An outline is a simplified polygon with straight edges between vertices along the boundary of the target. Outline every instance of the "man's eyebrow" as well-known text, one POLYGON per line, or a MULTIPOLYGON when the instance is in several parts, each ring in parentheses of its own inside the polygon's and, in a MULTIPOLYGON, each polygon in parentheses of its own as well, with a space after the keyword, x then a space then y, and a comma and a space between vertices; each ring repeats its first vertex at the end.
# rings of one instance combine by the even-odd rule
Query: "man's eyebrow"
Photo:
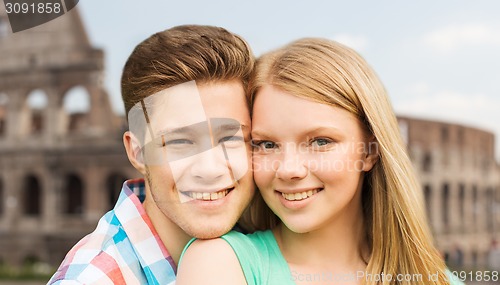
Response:
POLYGON ((179 134, 191 133, 193 131, 192 129, 192 125, 188 126, 187 126, 175 128, 169 128, 161 130, 157 132, 156 136, 166 135, 179 134))
MULTIPOLYGON (((205 127, 209 127, 206 125, 208 121, 197 123, 191 125, 175 128, 168 128, 161 130, 160 130, 156 133, 156 137, 159 137, 163 135, 164 135, 187 134, 195 132, 195 130, 199 128, 193 128, 193 126, 198 126, 205 123, 205 127)), ((243 131, 251 129, 249 127, 249 126, 242 124, 228 123, 230 124, 222 124, 218 125, 213 128, 214 131, 232 131, 236 132, 242 129, 243 131)))
POLYGON ((234 124, 221 124, 213 127, 214 131, 234 131, 245 130, 249 129, 248 126, 241 124, 236 124, 232 123, 234 124))

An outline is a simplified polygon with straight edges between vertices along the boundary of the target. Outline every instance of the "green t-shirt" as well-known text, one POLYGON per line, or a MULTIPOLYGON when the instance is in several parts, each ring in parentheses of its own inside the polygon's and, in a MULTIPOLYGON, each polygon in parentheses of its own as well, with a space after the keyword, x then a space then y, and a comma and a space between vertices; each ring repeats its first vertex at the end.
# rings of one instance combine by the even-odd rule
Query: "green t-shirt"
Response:
MULTIPOLYGON (((237 256, 248 285, 296 285, 295 281, 322 281, 327 282, 344 281, 344 283, 354 280, 358 278, 355 273, 338 276, 326 273, 310 274, 302 274, 295 272, 291 272, 289 267, 280 250, 272 231, 269 230, 265 231, 259 231, 252 234, 245 235, 239 232, 232 231, 220 237, 227 242, 232 248, 237 256)), ((464 285, 457 278, 453 278, 452 272, 446 271, 450 280, 450 285, 464 285)), ((181 256, 181 260, 184 252, 195 239, 192 239, 186 246, 181 256)), ((425 284, 427 276, 421 276, 425 284)))
POLYGON ((272 284, 289 285, 295 285, 288 264, 282 255, 272 231, 269 230, 265 231, 261 231, 246 235, 238 232, 232 231, 221 237, 228 242, 236 254, 245 276, 248 285, 272 284))

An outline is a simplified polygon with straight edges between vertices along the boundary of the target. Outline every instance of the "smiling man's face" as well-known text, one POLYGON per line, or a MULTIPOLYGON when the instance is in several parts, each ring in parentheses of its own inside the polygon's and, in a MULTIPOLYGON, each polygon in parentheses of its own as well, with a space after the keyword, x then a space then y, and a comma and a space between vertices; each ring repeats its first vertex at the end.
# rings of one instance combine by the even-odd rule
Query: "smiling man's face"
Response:
POLYGON ((141 109, 145 114, 143 120, 148 121, 142 145, 142 154, 147 182, 148 194, 162 213, 189 235, 200 238, 210 238, 222 235, 232 228, 249 202, 254 193, 250 155, 250 118, 243 86, 239 81, 200 83, 190 82, 172 87, 151 96, 141 109))

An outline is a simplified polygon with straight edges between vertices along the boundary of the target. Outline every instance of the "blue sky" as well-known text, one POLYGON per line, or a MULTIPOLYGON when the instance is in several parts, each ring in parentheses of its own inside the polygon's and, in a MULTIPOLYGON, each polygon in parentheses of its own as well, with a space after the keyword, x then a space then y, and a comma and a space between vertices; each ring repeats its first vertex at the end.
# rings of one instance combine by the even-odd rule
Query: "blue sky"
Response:
POLYGON ((244 37, 250 44, 257 55, 302 37, 323 37, 343 42, 360 52, 378 73, 390 95, 396 113, 404 115, 455 122, 496 132, 497 140, 497 158, 500 151, 500 56, 500 1, 465 1, 461 0, 423 1, 399 1, 393 0, 371 1, 281 1, 172 1, 150 0, 141 1, 121 0, 84 0, 77 4, 92 43, 106 52, 106 86, 111 96, 114 109, 122 114, 119 84, 122 67, 135 45, 153 33, 180 24, 205 24, 221 26, 244 37))

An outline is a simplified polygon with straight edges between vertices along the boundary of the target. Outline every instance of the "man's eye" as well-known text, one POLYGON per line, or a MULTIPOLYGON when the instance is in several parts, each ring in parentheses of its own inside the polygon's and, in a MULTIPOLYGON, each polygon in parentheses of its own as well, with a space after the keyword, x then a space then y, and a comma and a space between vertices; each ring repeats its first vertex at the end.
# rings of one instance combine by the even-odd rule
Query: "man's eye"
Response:
POLYGON ((219 141, 219 143, 228 142, 239 142, 244 141, 244 140, 242 136, 228 136, 221 138, 219 141))
POLYGON ((277 146, 276 143, 275 143, 271 141, 252 141, 252 146, 255 148, 261 148, 259 149, 269 150, 274 148, 277 146))
POLYGON ((162 146, 173 146, 190 145, 194 143, 190 140, 186 139, 172 139, 174 140, 170 140, 166 141, 162 140, 162 146))

